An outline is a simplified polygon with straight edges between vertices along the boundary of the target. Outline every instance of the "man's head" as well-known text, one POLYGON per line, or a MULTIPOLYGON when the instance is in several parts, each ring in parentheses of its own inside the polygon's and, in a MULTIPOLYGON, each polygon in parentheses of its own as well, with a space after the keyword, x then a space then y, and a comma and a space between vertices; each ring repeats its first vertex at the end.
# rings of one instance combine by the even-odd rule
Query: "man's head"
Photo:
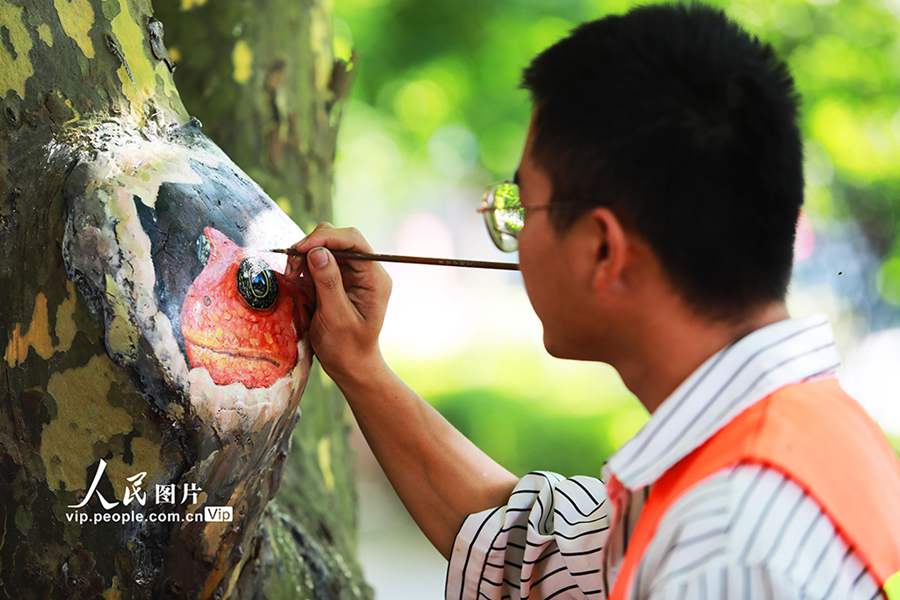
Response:
POLYGON ((552 354, 573 358, 604 358, 585 354, 604 329, 645 317, 671 300, 694 317, 717 323, 737 323, 769 304, 783 302, 791 272, 794 232, 803 196, 802 141, 796 122, 798 101, 789 72, 770 47, 743 31, 720 11, 700 5, 647 6, 578 26, 569 36, 537 56, 524 72, 523 86, 532 93, 534 111, 519 173, 525 207, 551 203, 550 211, 527 211, 526 226, 520 235, 520 258, 528 294, 545 327, 545 345, 552 354))

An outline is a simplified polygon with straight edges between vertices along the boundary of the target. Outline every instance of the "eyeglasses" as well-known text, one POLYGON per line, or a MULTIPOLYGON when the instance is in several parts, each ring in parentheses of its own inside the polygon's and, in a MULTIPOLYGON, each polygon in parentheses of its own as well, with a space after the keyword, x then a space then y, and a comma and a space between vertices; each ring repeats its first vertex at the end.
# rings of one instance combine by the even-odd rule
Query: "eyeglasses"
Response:
POLYGON ((518 248, 518 234, 524 226, 526 210, 537 210, 549 208, 549 204, 541 206, 526 207, 521 204, 519 186, 511 181, 504 181, 488 187, 483 194, 481 206, 476 210, 484 215, 485 223, 491 239, 499 250, 506 252, 515 252, 518 248))

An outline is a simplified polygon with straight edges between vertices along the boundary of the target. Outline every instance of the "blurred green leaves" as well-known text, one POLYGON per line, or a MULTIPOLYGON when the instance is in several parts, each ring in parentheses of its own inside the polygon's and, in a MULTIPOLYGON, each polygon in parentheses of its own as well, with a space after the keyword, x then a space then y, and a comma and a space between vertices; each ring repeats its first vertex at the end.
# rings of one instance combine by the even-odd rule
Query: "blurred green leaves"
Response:
POLYGON ((878 283, 879 290, 885 300, 894 305, 900 307, 900 253, 885 261, 882 265, 879 272, 878 283))
POLYGON ((477 348, 435 360, 407 359, 394 364, 398 374, 484 451, 519 476, 534 469, 549 470, 567 474, 599 474, 603 461, 641 427, 647 418, 646 411, 627 391, 613 371, 608 366, 553 360, 537 347, 485 343, 477 348))

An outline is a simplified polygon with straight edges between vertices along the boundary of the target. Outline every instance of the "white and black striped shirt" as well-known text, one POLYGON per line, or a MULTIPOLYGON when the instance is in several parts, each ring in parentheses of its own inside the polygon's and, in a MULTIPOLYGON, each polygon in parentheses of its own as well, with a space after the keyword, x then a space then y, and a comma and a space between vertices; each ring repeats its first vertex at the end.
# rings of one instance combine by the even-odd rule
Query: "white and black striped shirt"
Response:
MULTIPOLYGON (((579 476, 567 478, 551 472, 531 472, 519 480, 506 505, 467 516, 457 536, 448 567, 445 594, 447 600, 607 598, 652 482, 707 440, 741 412, 784 385, 833 374, 839 362, 830 325, 824 315, 782 321, 757 330, 711 356, 662 403, 645 426, 604 465, 604 479, 579 476), (624 485, 621 515, 611 508, 604 483, 612 473, 624 485)), ((747 599, 874 599, 881 593, 860 559, 836 533, 832 521, 800 487, 776 471, 753 465, 743 465, 717 472, 685 494, 667 511, 636 572, 631 600, 742 598, 747 599)))

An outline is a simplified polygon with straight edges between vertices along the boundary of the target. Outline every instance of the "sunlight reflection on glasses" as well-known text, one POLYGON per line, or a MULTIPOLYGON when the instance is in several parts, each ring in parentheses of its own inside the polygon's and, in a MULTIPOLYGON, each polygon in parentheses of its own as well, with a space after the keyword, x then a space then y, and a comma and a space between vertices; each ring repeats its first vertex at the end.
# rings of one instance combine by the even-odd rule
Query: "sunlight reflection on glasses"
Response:
POLYGON ((515 252, 518 247, 517 236, 524 225, 524 209, 521 203, 519 189, 515 182, 505 181, 489 187, 484 193, 479 211, 484 215, 485 222, 489 235, 498 249, 504 252, 515 252))

